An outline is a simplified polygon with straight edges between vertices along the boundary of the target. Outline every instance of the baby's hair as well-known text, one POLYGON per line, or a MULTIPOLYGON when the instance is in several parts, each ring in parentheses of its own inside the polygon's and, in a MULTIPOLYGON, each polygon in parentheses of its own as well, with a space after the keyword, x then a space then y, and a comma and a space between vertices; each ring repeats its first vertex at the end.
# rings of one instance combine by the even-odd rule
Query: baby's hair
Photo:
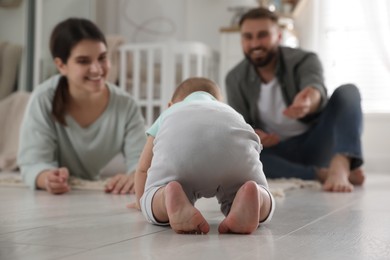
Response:
POLYGON ((222 95, 220 91, 220 89, 216 83, 206 78, 198 77, 192 77, 182 82, 176 89, 171 99, 172 103, 175 103, 183 100, 190 94, 197 91, 203 91, 208 93, 215 97, 217 100, 222 101, 222 95))

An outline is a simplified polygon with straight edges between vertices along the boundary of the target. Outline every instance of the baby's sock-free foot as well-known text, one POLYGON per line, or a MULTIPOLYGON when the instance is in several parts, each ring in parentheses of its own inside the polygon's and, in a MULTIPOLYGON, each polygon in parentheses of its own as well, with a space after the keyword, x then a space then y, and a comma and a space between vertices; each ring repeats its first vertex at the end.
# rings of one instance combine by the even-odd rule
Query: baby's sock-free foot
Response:
POLYGON ((221 222, 218 229, 219 233, 232 233, 247 234, 251 233, 256 230, 259 224, 260 210, 260 200, 258 187, 255 182, 249 181, 244 184, 238 191, 234 200, 230 211, 226 218, 221 222))
POLYGON ((208 233, 210 229, 209 225, 198 209, 197 209, 191 204, 181 186, 178 182, 170 182, 165 188, 165 195, 166 207, 169 219, 169 223, 173 230, 177 233, 208 233))

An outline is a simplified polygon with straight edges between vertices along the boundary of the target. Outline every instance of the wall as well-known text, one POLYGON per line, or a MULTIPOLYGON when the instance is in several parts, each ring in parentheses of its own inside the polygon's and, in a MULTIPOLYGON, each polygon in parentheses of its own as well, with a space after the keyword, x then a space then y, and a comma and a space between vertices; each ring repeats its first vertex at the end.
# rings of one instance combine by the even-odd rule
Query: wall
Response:
MULTIPOLYGON (((33 53, 40 57, 34 72, 38 77, 32 85, 36 85, 55 71, 48 47, 48 43, 51 31, 55 24, 64 19, 71 16, 78 17, 83 17, 95 20, 96 11, 95 8, 95 0, 36 0, 35 3, 37 8, 36 13, 36 17, 38 24, 35 43, 37 47, 33 53)), ((22 62, 19 79, 19 89, 28 89, 25 85, 26 69, 27 21, 27 0, 23 0, 19 7, 7 8, 0 8, 0 41, 8 41, 22 45, 24 49, 22 57, 22 62)))
POLYGON ((219 31, 221 27, 225 27, 229 25, 233 14, 227 9, 228 1, 220 0, 145 0, 141 1, 121 0, 115 0, 109 1, 101 0, 97 0, 97 14, 96 21, 100 28, 107 34, 119 34, 124 36, 127 42, 149 42, 167 40, 200 41, 207 44, 215 49, 219 49, 219 31), (118 19, 112 19, 112 17, 118 17, 118 19))
POLYGON ((389 172, 390 166, 390 140, 388 137, 390 130, 390 114, 365 114, 364 117, 363 144, 363 148, 365 159, 365 164, 364 168, 368 171, 375 172, 389 172))
POLYGON ((40 25, 37 29, 38 34, 37 37, 36 42, 40 48, 37 53, 40 53, 41 60, 39 64, 40 68, 38 73, 39 75, 37 82, 41 82, 54 73, 56 73, 56 69, 52 61, 52 58, 49 49, 49 39, 52 30, 57 23, 69 17, 81 17, 90 19, 95 22, 96 11, 95 0, 65 0, 67 1, 59 0, 36 0, 40 2, 41 9, 38 13, 37 19, 40 19, 40 25), (40 11, 41 15, 38 15, 40 11))
POLYGON ((26 16, 27 12, 26 7, 27 6, 26 1, 22 1, 20 5, 16 7, 8 8, 0 7, 0 41, 7 41, 18 44, 23 46, 25 45, 26 29, 25 22, 26 24, 26 16))
POLYGON ((319 28, 318 21, 319 20, 314 18, 318 15, 319 7, 319 0, 300 0, 293 13, 294 24, 295 30, 299 39, 300 46, 301 48, 317 52, 318 50, 319 52, 318 31, 319 28))
POLYGON ((119 23, 120 19, 113 19, 114 17, 118 17, 119 9, 120 11, 119 5, 121 1, 119 0, 109 0, 111 1, 103 0, 96 0, 96 20, 95 18, 96 23, 99 27, 106 35, 111 34, 118 34, 119 30, 119 23))
POLYGON ((18 89, 25 89, 25 81, 23 80, 26 74, 26 68, 25 64, 26 56, 26 52, 24 51, 26 47, 26 39, 27 35, 26 28, 27 6, 27 1, 22 1, 19 6, 10 8, 6 8, 0 7, 0 41, 7 41, 12 43, 17 44, 23 47, 22 59, 19 71, 18 82, 18 89))
POLYGON ((229 26, 234 15, 234 13, 228 10, 228 1, 222 0, 188 0, 187 3, 187 32, 186 39, 188 40, 201 41, 207 44, 216 50, 220 50, 220 37, 219 32, 221 28, 229 26))
POLYGON ((119 29, 119 33, 124 36, 128 42, 143 42, 158 41, 174 39, 184 40, 185 36, 186 21, 185 20, 185 11, 186 1, 180 0, 151 0, 135 1, 121 0, 118 5, 119 29))

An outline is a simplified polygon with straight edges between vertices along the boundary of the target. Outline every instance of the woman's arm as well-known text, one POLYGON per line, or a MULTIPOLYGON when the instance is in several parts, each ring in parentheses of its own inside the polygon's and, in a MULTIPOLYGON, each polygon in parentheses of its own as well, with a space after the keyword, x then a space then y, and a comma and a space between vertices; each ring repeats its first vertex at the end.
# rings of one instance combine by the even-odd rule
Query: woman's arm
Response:
POLYGON ((36 184, 37 188, 43 189, 53 194, 61 194, 70 191, 70 187, 68 183, 69 175, 69 173, 67 168, 58 168, 60 169, 46 170, 44 171, 39 174, 36 180, 36 184))
POLYGON ((23 179, 27 185, 34 189, 44 187, 37 187, 37 177, 44 171, 58 169, 58 143, 56 131, 52 117, 50 112, 51 108, 50 90, 47 84, 38 87, 36 92, 31 95, 23 120, 20 131, 18 154, 18 165, 20 168, 23 179))

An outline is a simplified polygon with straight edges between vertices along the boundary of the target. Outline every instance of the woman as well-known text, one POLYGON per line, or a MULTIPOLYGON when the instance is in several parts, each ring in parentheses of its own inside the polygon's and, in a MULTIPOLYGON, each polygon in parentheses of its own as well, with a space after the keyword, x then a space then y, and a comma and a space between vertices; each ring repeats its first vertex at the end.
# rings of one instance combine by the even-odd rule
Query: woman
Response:
POLYGON ((126 160, 127 172, 123 174, 117 174, 106 184, 106 191, 118 194, 132 193, 134 181, 133 173, 145 143, 144 122, 138 106, 129 95, 115 86, 105 81, 110 68, 105 37, 95 24, 85 19, 71 18, 57 24, 52 32, 50 40, 50 50, 56 66, 60 74, 51 78, 38 86, 32 95, 22 125, 18 161, 24 181, 32 188, 44 189, 56 195, 70 191, 68 183, 69 176, 90 180, 97 179, 102 168, 116 155, 122 152, 126 160))

